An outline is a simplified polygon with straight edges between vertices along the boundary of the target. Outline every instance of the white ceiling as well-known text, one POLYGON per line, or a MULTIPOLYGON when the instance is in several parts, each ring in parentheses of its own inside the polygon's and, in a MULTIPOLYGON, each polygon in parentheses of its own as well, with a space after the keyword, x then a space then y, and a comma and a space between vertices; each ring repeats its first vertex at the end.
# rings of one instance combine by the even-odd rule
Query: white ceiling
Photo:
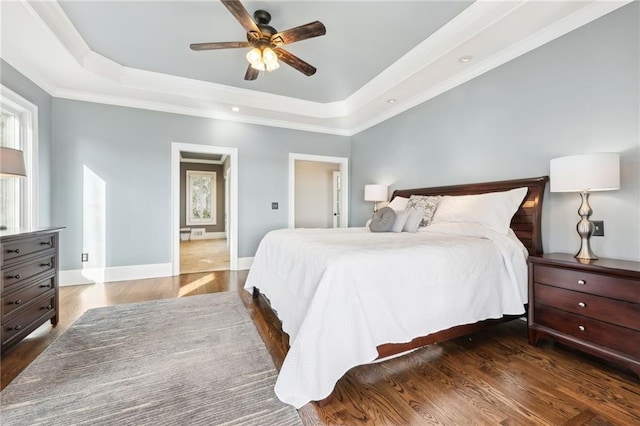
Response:
POLYGON ((243 79, 247 64, 244 49, 195 52, 188 47, 191 42, 245 41, 245 31, 219 1, 87 1, 1 1, 1 57, 53 96, 335 134, 352 135, 442 93, 624 5, 630 0, 536 1, 525 0, 431 1, 248 1, 243 3, 250 13, 261 8, 272 13, 271 25, 280 31, 319 19, 327 27, 327 34, 284 47, 319 69, 310 78, 283 64, 281 68, 248 82, 243 79), (472 56, 468 63, 458 61, 462 56, 472 56))

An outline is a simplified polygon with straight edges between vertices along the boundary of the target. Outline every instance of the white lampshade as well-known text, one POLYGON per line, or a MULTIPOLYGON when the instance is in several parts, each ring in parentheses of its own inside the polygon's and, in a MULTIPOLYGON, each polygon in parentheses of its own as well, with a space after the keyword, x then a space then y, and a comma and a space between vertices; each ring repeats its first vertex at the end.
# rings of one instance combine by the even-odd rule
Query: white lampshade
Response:
POLYGON ((365 201, 386 201, 388 193, 388 185, 370 184, 365 186, 365 192, 364 197, 365 201))
POLYGON ((26 176, 24 157, 23 151, 6 147, 0 147, 0 176, 26 176))
POLYGON ((586 154, 562 157, 550 160, 550 192, 567 192, 598 191, 615 190, 620 188, 620 167, 619 154, 615 153, 598 153, 594 154, 586 154))

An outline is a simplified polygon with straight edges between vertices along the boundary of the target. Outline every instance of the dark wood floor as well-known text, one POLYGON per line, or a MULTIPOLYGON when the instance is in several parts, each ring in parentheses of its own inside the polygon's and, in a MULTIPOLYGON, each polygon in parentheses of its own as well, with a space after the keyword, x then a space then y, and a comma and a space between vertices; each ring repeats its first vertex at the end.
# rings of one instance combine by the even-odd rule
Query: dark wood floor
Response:
MULTIPOLYGON (((640 425, 640 380, 631 373, 575 351, 548 343, 535 348, 526 343, 526 324, 522 321, 514 321, 473 335, 421 349, 403 357, 350 370, 338 383, 333 395, 326 405, 308 404, 299 411, 305 425, 327 424, 434 425, 640 425)), ((95 307, 157 299, 225 291, 236 291, 243 300, 278 369, 286 353, 287 337, 281 331, 276 317, 262 299, 254 299, 242 289, 247 272, 218 271, 154 279, 60 288, 60 323, 55 327, 45 325, 4 355, 1 362, 2 389, 86 310, 95 307)))

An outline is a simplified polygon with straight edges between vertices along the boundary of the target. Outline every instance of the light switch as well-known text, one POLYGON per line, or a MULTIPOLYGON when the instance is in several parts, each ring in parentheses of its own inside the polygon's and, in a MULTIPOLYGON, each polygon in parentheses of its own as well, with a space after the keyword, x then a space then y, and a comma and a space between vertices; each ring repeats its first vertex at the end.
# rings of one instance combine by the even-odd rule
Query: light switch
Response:
POLYGON ((277 210, 278 208, 278 202, 272 202, 271 208, 274 210, 277 210))

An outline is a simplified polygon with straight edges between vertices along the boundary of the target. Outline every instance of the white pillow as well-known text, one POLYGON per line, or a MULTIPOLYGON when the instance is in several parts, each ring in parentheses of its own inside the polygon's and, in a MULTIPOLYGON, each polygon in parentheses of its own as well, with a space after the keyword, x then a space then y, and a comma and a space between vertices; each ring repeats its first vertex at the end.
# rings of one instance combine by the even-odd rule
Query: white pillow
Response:
POLYGON ((406 210, 399 210, 395 212, 396 214, 394 223, 391 229, 392 232, 396 232, 397 233, 402 232, 404 228, 408 218, 410 212, 406 210))
POLYGON ((404 226, 403 231, 413 233, 417 232, 423 217, 424 211, 422 210, 407 210, 409 213, 406 222, 404 226))
POLYGON ((388 205, 388 207, 392 208, 392 209, 397 211, 401 210, 405 210, 409 199, 404 197, 396 196, 388 205))
POLYGON ((506 235, 510 228, 511 219, 521 204, 529 189, 524 187, 508 191, 488 193, 475 195, 451 196, 443 196, 435 212, 432 223, 445 222, 469 222, 478 223, 495 231, 506 235))

